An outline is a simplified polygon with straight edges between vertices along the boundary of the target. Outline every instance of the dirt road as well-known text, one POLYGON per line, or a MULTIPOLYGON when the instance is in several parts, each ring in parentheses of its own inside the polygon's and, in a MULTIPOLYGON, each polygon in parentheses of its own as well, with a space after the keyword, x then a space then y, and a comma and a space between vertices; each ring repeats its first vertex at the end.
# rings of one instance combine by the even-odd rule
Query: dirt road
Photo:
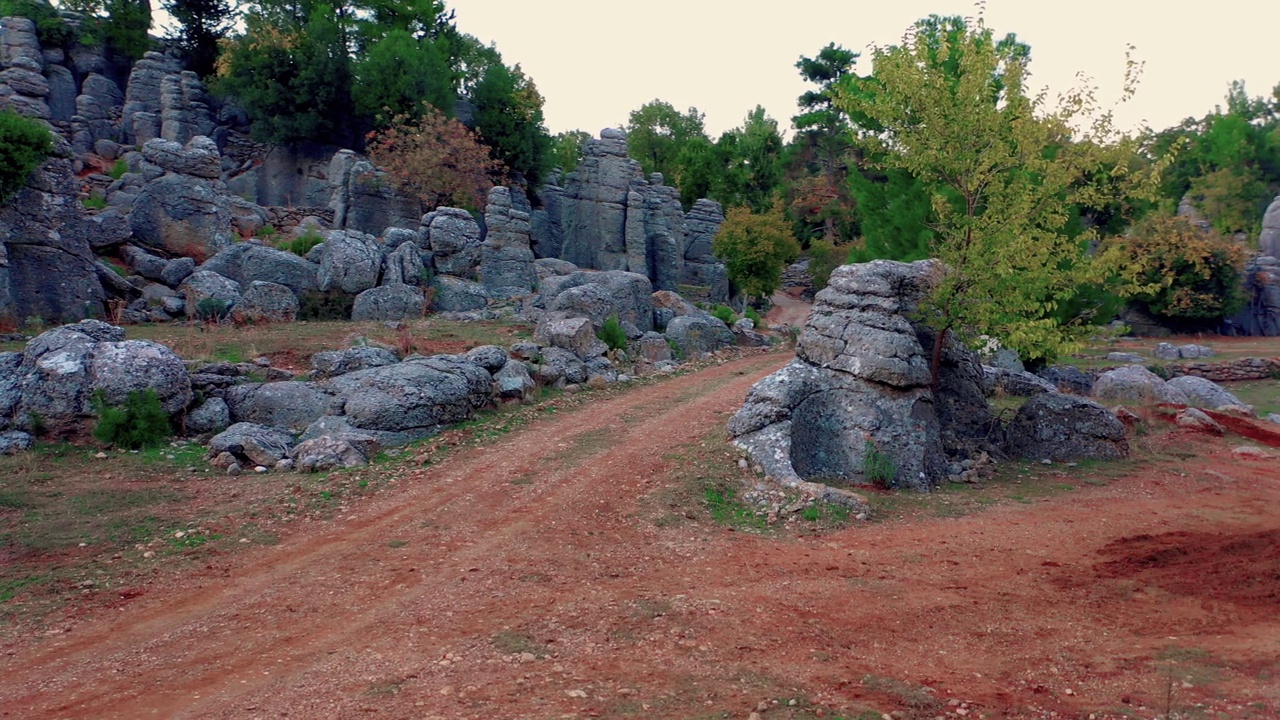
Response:
POLYGON ((903 710, 910 716, 1027 717, 1145 717, 1196 704, 1231 717, 1273 717, 1280 708, 1280 616, 1280 460, 1236 461, 1223 444, 1172 434, 1161 442, 1200 453, 1089 489, 994 507, 975 515, 865 524, 822 537, 761 537, 705 523, 657 524, 642 508, 677 475, 677 452, 723 424, 752 383, 789 359, 774 354, 753 356, 556 415, 422 471, 340 517, 288 536, 278 545, 245 552, 54 635, 0 647, 0 716, 18 718, 435 718, 744 717, 765 702, 764 720, 903 710))

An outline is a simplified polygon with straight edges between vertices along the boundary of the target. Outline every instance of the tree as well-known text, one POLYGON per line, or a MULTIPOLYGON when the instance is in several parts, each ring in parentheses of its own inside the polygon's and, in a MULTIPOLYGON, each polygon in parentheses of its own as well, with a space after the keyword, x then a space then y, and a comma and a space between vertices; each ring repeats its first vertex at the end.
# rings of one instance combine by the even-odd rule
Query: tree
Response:
POLYGON ((246 34, 230 44, 219 64, 217 89, 238 99, 249 115, 255 137, 265 142, 280 144, 304 141, 350 145, 359 141, 358 126, 352 104, 352 65, 348 47, 350 36, 344 10, 321 1, 312 0, 291 6, 261 4, 246 16, 246 34))
POLYGON ((387 121, 393 116, 417 113, 424 101, 446 114, 453 111, 456 97, 454 72, 451 68, 450 48, 447 42, 434 42, 427 38, 420 38, 403 29, 393 29, 371 44, 352 69, 356 79, 352 88, 354 107, 359 116, 387 121))
POLYGON ((543 99, 532 80, 525 75, 519 65, 507 67, 495 47, 483 46, 471 36, 465 36, 465 41, 473 46, 464 54, 463 87, 474 110, 469 125, 479 134, 483 142, 492 148, 494 157, 504 164, 514 179, 536 188, 551 167, 552 139, 544 124, 543 99))
POLYGON ((148 33, 152 23, 152 11, 150 0, 105 0, 104 6, 107 16, 104 26, 105 40, 115 51, 131 59, 140 59, 152 46, 148 33))
POLYGON ((775 204, 771 209, 758 214, 745 207, 732 207, 727 211, 725 220, 712 242, 713 254, 725 261, 729 279, 749 297, 769 297, 780 286, 783 268, 799 256, 800 249, 780 204, 775 204))
MULTIPOLYGON (((1025 86, 1030 50, 1011 35, 998 40, 980 17, 973 21, 933 16, 914 25, 900 45, 876 50, 871 85, 837 90, 837 103, 863 128, 856 140, 887 171, 904 171, 924 183, 932 203, 932 255, 943 262, 941 275, 919 309, 921 319, 934 328, 933 368, 936 381, 946 335, 954 330, 971 339, 980 334, 992 335, 1030 360, 1053 358, 1071 347, 1080 330, 1051 316, 1095 272, 1080 246, 1095 234, 1091 229, 1075 238, 1065 230, 1075 206, 1098 206, 1116 197, 1153 191, 1157 168, 1137 168, 1137 144, 1113 131, 1110 112, 1099 112, 1090 88, 1069 91, 1051 109, 1044 94, 1028 97, 1025 86)), ((1131 94, 1135 67, 1131 64, 1125 86, 1131 94)))
POLYGON ((1243 303, 1240 275, 1244 260, 1244 248, 1213 230, 1201 230, 1184 217, 1156 213, 1143 218, 1128 235, 1112 238, 1107 244, 1103 256, 1108 266, 1120 279, 1123 291, 1150 314, 1181 329, 1190 330, 1212 329, 1224 318, 1238 311, 1243 303))
POLYGON ((6 203, 24 187, 32 172, 43 163, 53 148, 51 132, 42 122, 19 115, 8 109, 0 110, 0 203, 6 203))
POLYGON ((566 174, 576 169, 581 157, 586 142, 592 138, 589 132, 579 130, 560 132, 552 138, 552 145, 551 154, 553 167, 558 168, 566 174))
POLYGON ((813 58, 802 56, 795 65, 804 80, 816 85, 818 89, 808 90, 798 98, 800 113, 791 119, 797 131, 786 153, 790 180, 788 188, 793 220, 806 241, 821 235, 833 244, 839 241, 851 241, 857 225, 855 207, 847 182, 850 172, 852 149, 851 130, 848 117, 834 102, 833 90, 851 76, 859 54, 831 42, 813 58))
POLYGON ((688 144, 701 140, 710 142, 705 132, 704 115, 691 106, 686 113, 681 113, 668 103, 656 99, 631 112, 626 128, 629 155, 640 163, 645 173, 659 172, 674 182, 682 173, 681 157, 688 144))
POLYGON ((763 107, 757 106, 746 118, 742 126, 725 132, 716 143, 722 176, 717 183, 713 180, 710 195, 725 205, 746 205, 756 212, 764 212, 772 206, 782 179, 781 157, 783 141, 776 121, 767 116, 763 107))
POLYGON ((503 168, 500 163, 491 158, 489 149, 458 121, 447 117, 436 108, 426 104, 418 118, 402 115, 393 119, 387 128, 370 134, 367 148, 372 161, 384 168, 406 188, 420 197, 429 209, 446 204, 475 208, 483 208, 489 189, 501 180, 503 168))
POLYGON ((220 43, 228 34, 238 15, 227 0, 163 0, 163 7, 179 25, 170 31, 168 39, 175 44, 190 69, 202 77, 213 76, 220 52, 220 43))

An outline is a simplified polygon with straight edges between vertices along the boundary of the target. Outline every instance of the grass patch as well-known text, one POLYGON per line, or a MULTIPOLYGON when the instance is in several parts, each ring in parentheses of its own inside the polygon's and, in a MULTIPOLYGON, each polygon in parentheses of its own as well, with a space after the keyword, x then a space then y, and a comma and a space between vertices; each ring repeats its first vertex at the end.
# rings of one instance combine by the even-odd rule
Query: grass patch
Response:
POLYGON ((527 634, 510 630, 504 630, 494 635, 491 639, 492 645, 503 654, 519 654, 528 652, 538 656, 550 654, 548 646, 527 634))

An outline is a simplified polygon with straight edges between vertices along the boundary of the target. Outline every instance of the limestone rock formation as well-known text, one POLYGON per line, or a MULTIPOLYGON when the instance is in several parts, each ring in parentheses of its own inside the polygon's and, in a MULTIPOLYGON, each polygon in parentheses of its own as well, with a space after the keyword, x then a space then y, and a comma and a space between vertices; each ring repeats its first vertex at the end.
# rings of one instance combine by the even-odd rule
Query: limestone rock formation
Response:
POLYGON ((1095 380, 1092 391, 1093 397, 1099 401, 1108 404, 1126 404, 1130 403, 1147 404, 1162 403, 1189 404, 1189 398, 1180 390, 1171 386, 1158 376, 1140 365, 1130 365, 1103 373, 1095 380))
POLYGON ((441 274, 450 275, 474 281, 481 257, 482 230, 471 214, 464 210, 446 207, 427 214, 422 218, 436 271, 441 274))
POLYGON ((396 321, 422 317, 424 310, 424 300, 421 290, 413 286, 402 283, 393 283, 366 290, 358 294, 354 301, 352 312, 352 321, 396 321))
POLYGON ((498 186, 492 189, 489 194, 485 217, 487 232, 480 248, 479 273, 482 283, 493 297, 507 297, 529 295, 533 290, 537 281, 533 266, 534 256, 531 246, 530 214, 527 207, 518 208, 514 198, 523 199, 523 193, 512 193, 510 188, 498 186))
POLYGON ((932 391, 929 353, 921 341, 932 337, 907 319, 929 287, 935 271, 934 261, 905 263, 880 261, 841 267, 833 272, 828 287, 820 292, 797 346, 796 358, 787 367, 753 386, 744 405, 729 423, 730 433, 774 479, 793 486, 808 480, 870 482, 874 480, 921 491, 930 490, 946 475, 946 449, 963 450, 976 425, 990 427, 995 423, 982 399, 981 370, 976 357, 956 343, 948 343, 939 393, 932 391), (957 427, 944 427, 944 417, 957 427), (960 387, 949 390, 948 381, 960 387))
POLYGON ((1107 409, 1085 398, 1055 393, 1044 393, 1036 396, 1023 405, 1008 428, 1008 449, 1013 455, 1034 460, 1070 461, 1085 459, 1120 459, 1128 456, 1128 447, 1123 424, 1107 409))
MULTIPOLYGON (((283 285, 298 295, 317 289, 320 266, 288 252, 250 242, 235 244, 221 251, 199 266, 199 270, 213 272, 246 286, 257 281, 283 285)), ((170 277, 179 274, 175 268, 170 277)))

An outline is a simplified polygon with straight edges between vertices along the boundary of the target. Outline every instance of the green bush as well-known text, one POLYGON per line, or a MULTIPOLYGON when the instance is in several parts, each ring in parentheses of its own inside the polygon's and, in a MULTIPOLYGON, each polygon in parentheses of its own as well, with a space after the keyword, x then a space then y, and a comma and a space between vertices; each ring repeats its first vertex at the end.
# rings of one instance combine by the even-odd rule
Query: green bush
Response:
POLYGON ((711 311, 712 315, 726 324, 731 326, 737 319, 736 315, 730 307, 723 305, 716 305, 711 311))
POLYGON ((880 451, 872 440, 867 439, 864 449, 863 472, 864 477, 873 485, 882 489, 891 488, 897 475, 897 468, 891 457, 880 451))
POLYGON ((219 321, 224 319, 229 315, 230 309, 230 305, 226 301, 216 298, 206 298, 199 301, 196 306, 195 316, 199 319, 205 321, 219 321))
POLYGON ((283 243, 278 248, 284 250, 304 258, 312 249, 325 241, 323 236, 313 231, 307 231, 301 235, 283 243))
POLYGON ((32 172, 42 163, 52 150, 52 137, 46 126, 39 121, 24 117, 7 109, 0 112, 0 203, 6 203, 23 188, 32 172))
POLYGON ((95 194, 85 198, 82 201, 83 206, 87 209, 96 210, 101 210, 106 208, 107 204, 104 198, 95 194))
POLYGON ((94 437, 101 442, 122 448, 138 449, 160 445, 173 433, 168 418, 155 391, 149 388, 144 390, 130 392, 123 407, 109 406, 101 389, 94 393, 92 404, 100 419, 93 432, 94 437))
POLYGON ((613 315, 604 321, 600 330, 597 334, 598 338, 608 346, 612 350, 626 349, 627 343, 627 336, 625 331, 622 327, 617 315, 613 315))
POLYGON ((317 321, 350 320, 355 296, 337 291, 309 291, 301 295, 299 299, 299 310, 297 316, 298 320, 317 321))
POLYGON ((113 180, 118 180, 129 171, 129 164, 123 159, 117 159, 107 173, 113 180))
POLYGON ((277 230, 273 225, 267 224, 260 228, 255 234, 255 236, 261 238, 269 240, 277 235, 277 230))
POLYGON ((753 321, 756 330, 763 330, 767 329, 767 325, 757 310, 749 305, 747 305, 744 310, 743 316, 753 321))

